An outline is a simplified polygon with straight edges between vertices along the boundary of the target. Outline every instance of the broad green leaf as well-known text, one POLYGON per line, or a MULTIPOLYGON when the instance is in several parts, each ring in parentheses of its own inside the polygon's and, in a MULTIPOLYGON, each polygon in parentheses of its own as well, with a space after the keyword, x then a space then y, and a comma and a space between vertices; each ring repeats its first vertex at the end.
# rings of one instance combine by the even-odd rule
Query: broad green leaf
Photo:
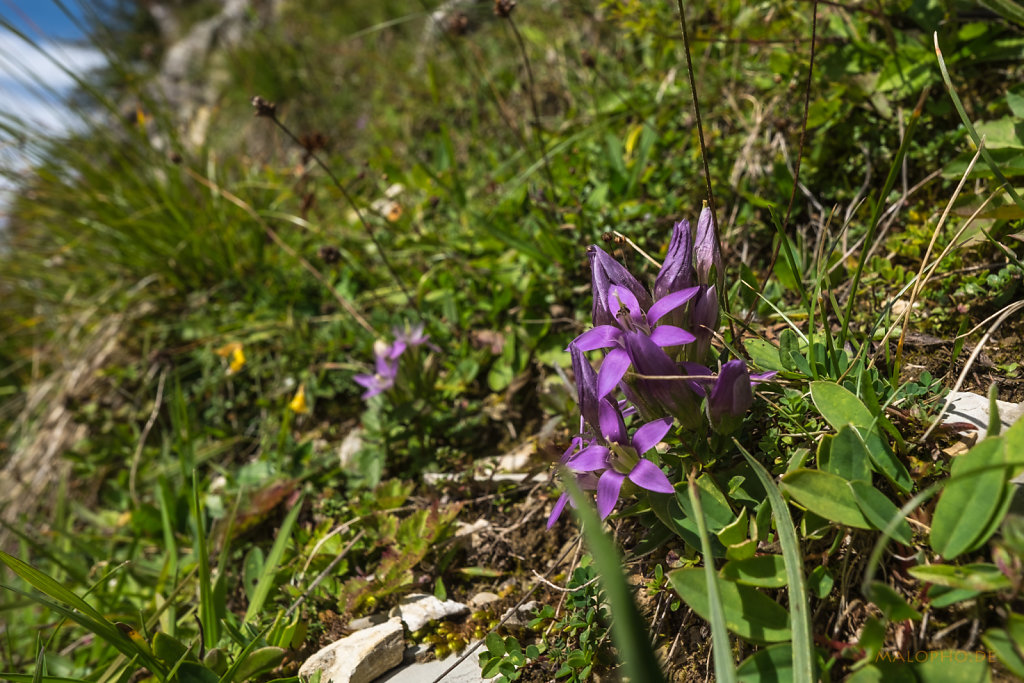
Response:
POLYGON ((920 620, 922 615, 909 605, 903 597, 887 584, 878 581, 870 583, 867 596, 882 612, 889 621, 920 620))
POLYGON ((185 656, 188 650, 188 647, 175 638, 163 632, 158 632, 154 634, 152 641, 152 649, 156 657, 167 664, 172 665, 185 656))
POLYGON ((744 683, 780 683, 795 680, 793 668, 792 649, 788 644, 782 643, 763 648, 743 661, 737 670, 738 679, 744 683))
POLYGON ((961 588, 952 588, 948 586, 933 584, 929 587, 927 592, 929 603, 934 609, 942 609, 949 606, 963 601, 972 600, 982 593, 981 591, 961 588))
POLYGON ((862 627, 858 643, 860 647, 864 650, 866 660, 871 661, 877 661, 885 642, 886 628, 885 623, 881 620, 872 616, 867 619, 862 627))
POLYGON ((1021 641, 1017 641, 1006 629, 998 629, 994 628, 986 631, 982 636, 982 640, 988 649, 995 653, 1003 666, 1020 679, 1024 679, 1024 659, 1019 649, 1021 641))
POLYGON ((861 512, 853 493, 845 481, 839 476, 818 470, 800 468, 785 475, 781 482, 781 489, 793 499, 808 510, 828 520, 848 526, 865 529, 872 528, 861 512))
POLYGON ((177 683, 218 683, 219 677, 211 670, 203 665, 196 662, 185 661, 181 663, 177 671, 176 677, 177 683))
POLYGON ((497 675, 502 659, 501 657, 492 657, 483 664, 481 672, 481 677, 485 679, 493 678, 497 675))
POLYGON ((758 367, 767 370, 781 371, 786 369, 780 360, 779 349, 767 341, 759 339, 748 339, 744 341, 744 346, 754 364, 758 367))
POLYGON ((787 582, 786 569, 784 558, 780 555, 771 554, 752 557, 748 559, 728 561, 720 571, 720 575, 723 579, 747 585, 768 588, 780 588, 786 586, 787 582))
MULTIPOLYGON (((752 587, 717 579, 727 626, 734 634, 754 642, 765 643, 791 640, 788 612, 781 605, 752 587)), ((709 620, 711 610, 702 568, 687 568, 669 572, 669 578, 672 586, 684 601, 705 620, 709 620)))
POLYGON ((734 546, 748 540, 748 513, 744 510, 741 511, 734 521, 725 527, 717 533, 718 540, 725 546, 734 546))
MULTIPOLYGON (((701 506, 704 512, 703 516, 710 532, 715 535, 735 521, 736 514, 731 508, 727 499, 717 485, 709 475, 704 474, 697 478, 697 484, 700 494, 701 506)), ((688 517, 695 517, 693 507, 686 492, 677 492, 676 497, 679 504, 688 517)))
POLYGON ((506 652, 504 639, 494 631, 488 633, 485 639, 485 643, 487 650, 492 656, 499 657, 505 654, 506 652))
POLYGON ((919 662, 917 656, 912 667, 919 683, 989 683, 991 679, 991 673, 988 666, 987 653, 959 650, 924 651, 921 655, 927 654, 926 661, 919 662))
MULTIPOLYGON (((852 481, 848 484, 861 511, 874 528, 884 531, 892 519, 898 515, 899 509, 880 491, 867 482, 861 481, 852 481)), ((910 545, 912 541, 912 533, 909 523, 903 518, 892 533, 892 537, 905 545, 910 545)))
MULTIPOLYGON (((657 518, 676 535, 692 548, 697 549, 701 547, 696 524, 693 518, 687 515, 680 506, 676 496, 651 496, 649 502, 651 508, 657 518)), ((713 536, 712 541, 713 551, 716 557, 721 557, 725 555, 725 549, 713 536)))
POLYGON ((981 591, 985 592, 1006 589, 1011 586, 1010 580, 1002 573, 996 565, 987 563, 977 563, 958 566, 937 564, 916 566, 908 569, 909 573, 920 581, 955 588, 981 591))
POLYGON ((807 578, 808 591, 820 599, 824 599, 831 591, 835 582, 833 577, 826 567, 819 565, 812 570, 807 578))
POLYGON ((913 483, 906 468, 896 457, 881 436, 875 418, 864 404, 856 395, 836 383, 824 381, 811 382, 811 397, 816 407, 828 423, 838 431, 848 425, 853 425, 861 435, 874 468, 903 493, 909 493, 913 483))
POLYGON ((823 439, 822 444, 819 448, 819 469, 835 474, 849 481, 871 482, 871 459, 866 446, 858 431, 849 424, 840 429, 836 435, 827 441, 823 439), (822 448, 826 448, 827 456, 822 464, 822 448))
POLYGON ((746 560, 756 555, 758 543, 752 539, 748 539, 740 543, 726 547, 726 559, 731 560, 746 560))
POLYGON ((845 679, 845 683, 918 683, 910 666, 896 654, 879 652, 873 663, 857 671, 852 675, 845 679))
POLYGON ((284 648, 272 646, 266 646, 249 652, 240 666, 235 670, 234 679, 237 683, 242 683, 272 669, 282 662, 287 652, 284 648))
POLYGON ((1004 462, 1004 445, 1002 439, 990 438, 980 442, 967 453, 955 459, 950 469, 950 478, 937 503, 933 517, 930 541, 933 549, 947 559, 953 559, 976 545, 979 539, 990 527, 989 523, 1002 500, 1007 472, 999 469, 992 469, 969 476, 964 475, 977 470, 1004 462))

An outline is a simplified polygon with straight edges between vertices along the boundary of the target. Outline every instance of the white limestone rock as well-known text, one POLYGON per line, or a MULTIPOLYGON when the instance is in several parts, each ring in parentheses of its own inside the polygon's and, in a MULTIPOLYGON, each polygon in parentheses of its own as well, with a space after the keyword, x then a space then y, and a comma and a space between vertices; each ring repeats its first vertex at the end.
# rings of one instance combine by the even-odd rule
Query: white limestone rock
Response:
MULTIPOLYGON (((990 414, 988 397, 970 392, 952 392, 950 396, 951 404, 943 419, 944 423, 959 422, 968 422, 977 426, 982 435, 987 428, 990 414)), ((1005 431, 1024 415, 1024 404, 1017 404, 1001 401, 997 401, 998 412, 1003 431, 1005 431)))
POLYGON ((393 617, 385 623, 356 632, 329 645, 317 652, 304 662, 299 671, 300 678, 307 680, 321 670, 320 683, 369 683, 402 663, 404 650, 404 633, 401 620, 393 617))
POLYGON ((391 616, 399 616, 411 633, 418 631, 431 622, 467 614, 471 611, 467 605, 451 600, 442 601, 432 595, 420 594, 410 594, 401 600, 398 606, 392 610, 391 616))

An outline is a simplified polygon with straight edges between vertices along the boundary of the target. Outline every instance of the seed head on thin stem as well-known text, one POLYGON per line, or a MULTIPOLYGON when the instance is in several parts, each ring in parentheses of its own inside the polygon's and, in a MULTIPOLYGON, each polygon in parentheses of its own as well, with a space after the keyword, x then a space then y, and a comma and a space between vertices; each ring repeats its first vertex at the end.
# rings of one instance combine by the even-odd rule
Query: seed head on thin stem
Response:
POLYGON ((495 15, 501 18, 508 18, 516 6, 515 0, 495 0, 493 10, 495 15))

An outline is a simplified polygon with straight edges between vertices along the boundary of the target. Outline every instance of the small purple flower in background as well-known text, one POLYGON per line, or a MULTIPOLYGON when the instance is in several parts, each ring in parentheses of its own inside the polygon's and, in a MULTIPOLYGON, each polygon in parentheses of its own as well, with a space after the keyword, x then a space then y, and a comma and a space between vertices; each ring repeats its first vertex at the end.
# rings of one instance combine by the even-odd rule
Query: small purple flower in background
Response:
POLYGON ((396 345, 390 345, 378 339, 374 345, 376 371, 374 375, 358 374, 353 378, 356 383, 367 389, 361 398, 368 399, 381 393, 393 387, 398 368, 398 358, 404 350, 404 347, 395 354, 396 345))
POLYGON ((649 422, 639 427, 630 439, 621 414, 611 402, 604 400, 599 407, 602 443, 593 443, 567 460, 566 465, 570 470, 579 473, 600 473, 596 486, 598 512, 603 520, 609 515, 618 502, 623 484, 627 479, 635 485, 652 492, 669 494, 675 491, 668 478, 657 465, 641 456, 655 447, 670 430, 673 420, 669 417, 649 422))
POLYGON ((426 344, 435 350, 439 350, 431 344, 429 344, 429 335, 424 333, 424 327, 423 322, 415 325, 403 327, 394 327, 392 331, 395 337, 395 340, 392 346, 392 358, 397 359, 408 347, 417 347, 426 344))

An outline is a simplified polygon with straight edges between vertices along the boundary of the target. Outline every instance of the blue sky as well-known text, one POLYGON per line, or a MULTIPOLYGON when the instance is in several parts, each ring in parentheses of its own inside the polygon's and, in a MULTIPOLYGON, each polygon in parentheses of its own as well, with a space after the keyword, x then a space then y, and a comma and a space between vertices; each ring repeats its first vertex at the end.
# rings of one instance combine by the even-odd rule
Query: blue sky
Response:
MULTIPOLYGON (((0 17, 14 25, 19 30, 43 35, 53 39, 73 40, 82 36, 71 20, 54 0, 0 0, 0 17)), ((74 0, 69 0, 63 5, 71 12, 79 14, 80 9, 74 0)))
MULTIPOLYGON (((82 73, 103 63, 102 55, 94 48, 74 43, 82 38, 80 31, 54 0, 0 0, 0 121, 6 121, 10 115, 22 122, 21 130, 49 135, 59 134, 74 127, 80 120, 64 108, 62 98, 75 83, 64 69, 82 73), (28 43, 9 29, 8 25, 25 34, 34 44, 28 43)), ((17 138, 12 139, 0 129, 0 166, 16 172, 32 162, 17 138)), ((0 178, 0 229, 4 221, 3 211, 5 196, 13 189, 5 178, 0 178)), ((80 11, 75 0, 67 0, 64 7, 73 12, 80 11)))
MULTIPOLYGON (((82 37, 71 18, 66 15, 55 0, 0 0, 0 111, 13 114, 42 131, 58 132, 70 125, 72 119, 60 104, 60 98, 75 82, 61 67, 77 72, 83 72, 102 63, 102 58, 96 50, 74 42, 82 37), (27 43, 5 27, 9 24, 29 37, 37 47, 27 43)), ((69 0, 63 4, 69 11, 80 12, 75 0, 69 0)))

